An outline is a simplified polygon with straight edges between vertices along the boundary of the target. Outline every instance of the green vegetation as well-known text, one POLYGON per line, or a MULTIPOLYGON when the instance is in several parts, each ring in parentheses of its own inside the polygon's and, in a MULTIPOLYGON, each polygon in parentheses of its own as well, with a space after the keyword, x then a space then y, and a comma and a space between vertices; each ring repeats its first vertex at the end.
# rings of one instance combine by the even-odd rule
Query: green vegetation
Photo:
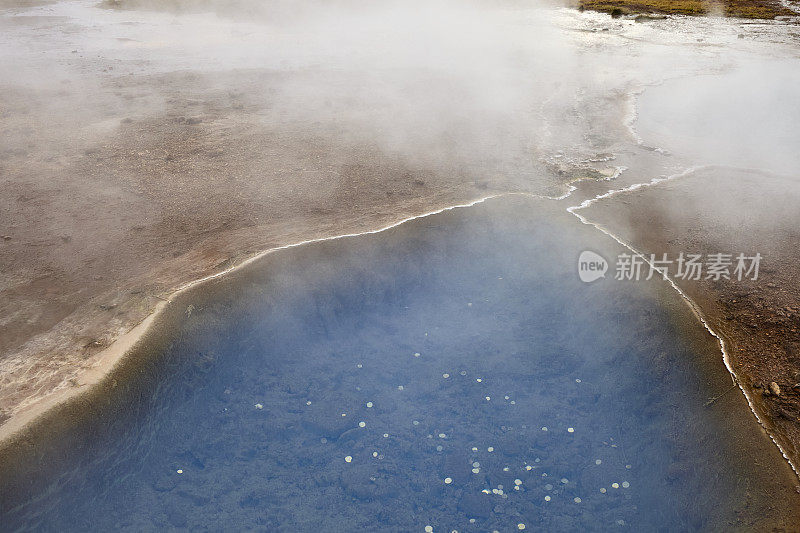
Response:
POLYGON ((792 16, 797 14, 781 5, 778 0, 720 0, 716 1, 698 0, 579 0, 577 6, 580 10, 587 9, 608 13, 617 16, 646 13, 691 15, 700 16, 717 14, 732 17, 752 19, 773 19, 777 16, 792 16))

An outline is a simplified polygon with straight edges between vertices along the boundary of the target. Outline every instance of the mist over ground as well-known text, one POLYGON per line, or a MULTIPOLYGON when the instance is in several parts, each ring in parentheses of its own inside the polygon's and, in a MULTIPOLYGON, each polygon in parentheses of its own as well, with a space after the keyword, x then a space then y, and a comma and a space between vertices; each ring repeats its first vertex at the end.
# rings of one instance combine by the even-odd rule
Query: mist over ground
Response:
MULTIPOLYGON (((0 10, 0 423, 54 393, 80 386, 83 371, 102 362, 104 350, 180 284, 219 271, 263 249, 309 239, 372 229, 435 209, 495 194, 519 192, 561 197, 578 180, 586 180, 568 201, 572 205, 603 191, 682 172, 696 164, 758 166, 796 179, 797 104, 789 88, 798 71, 798 26, 785 22, 742 22, 714 17, 637 22, 535 2, 472 1, 396 2, 163 2, 73 0, 53 3, 3 2, 0 10), (713 81, 708 86, 681 81, 701 75, 713 81)), ((688 206, 666 200, 658 206, 678 218, 688 206)), ((717 227, 732 227, 724 216, 717 227)))

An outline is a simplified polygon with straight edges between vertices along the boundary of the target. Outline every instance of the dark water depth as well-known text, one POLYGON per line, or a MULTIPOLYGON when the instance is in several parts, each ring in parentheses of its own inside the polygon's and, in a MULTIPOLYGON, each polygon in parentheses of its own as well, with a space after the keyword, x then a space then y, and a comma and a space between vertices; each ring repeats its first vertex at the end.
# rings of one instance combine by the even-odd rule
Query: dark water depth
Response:
POLYGON ((491 203, 410 223, 389 232, 280 252, 254 271, 216 284, 214 298, 199 298, 184 310, 185 318, 154 371, 105 415, 81 429, 87 436, 59 462, 40 466, 52 470, 52 486, 27 496, 28 504, 3 510, 2 530, 25 528, 52 531, 192 529, 282 531, 449 531, 589 530, 676 531, 722 529, 747 492, 725 451, 727 435, 704 404, 710 395, 691 361, 699 357, 672 326, 673 320, 643 284, 601 280, 588 286, 577 279, 576 260, 582 249, 599 250, 599 236, 569 219, 565 222, 541 213, 530 203, 491 203))

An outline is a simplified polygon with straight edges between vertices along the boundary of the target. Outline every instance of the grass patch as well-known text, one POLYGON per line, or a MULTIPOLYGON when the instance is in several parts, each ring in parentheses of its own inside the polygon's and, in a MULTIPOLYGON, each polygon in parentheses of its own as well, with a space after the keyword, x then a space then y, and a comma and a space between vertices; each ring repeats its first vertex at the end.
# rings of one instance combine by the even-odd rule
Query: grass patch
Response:
POLYGON ((793 16, 797 14, 781 5, 778 0, 721 0, 715 1, 695 0, 579 0, 577 5, 578 9, 586 9, 608 13, 617 16, 646 13, 665 14, 674 14, 695 16, 718 15, 749 19, 773 19, 778 16, 793 16))

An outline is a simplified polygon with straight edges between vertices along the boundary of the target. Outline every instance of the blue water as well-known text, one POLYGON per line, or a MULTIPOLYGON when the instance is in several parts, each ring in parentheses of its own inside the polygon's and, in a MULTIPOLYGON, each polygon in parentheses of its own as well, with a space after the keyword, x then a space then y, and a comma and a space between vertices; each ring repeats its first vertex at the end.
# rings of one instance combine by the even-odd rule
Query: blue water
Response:
POLYGON ((81 430, 52 468, 51 486, 37 488, 24 505, 4 510, 2 527, 56 531, 181 529, 299 531, 467 531, 574 530, 676 531, 720 528, 744 494, 725 450, 726 435, 704 404, 709 395, 691 362, 699 356, 683 342, 669 315, 645 285, 604 280, 588 285, 578 281, 576 258, 585 247, 607 253, 603 239, 565 214, 565 220, 541 212, 531 203, 498 201, 409 223, 386 233, 280 252, 256 268, 213 286, 213 297, 196 297, 155 370, 144 374, 139 385, 81 430))

